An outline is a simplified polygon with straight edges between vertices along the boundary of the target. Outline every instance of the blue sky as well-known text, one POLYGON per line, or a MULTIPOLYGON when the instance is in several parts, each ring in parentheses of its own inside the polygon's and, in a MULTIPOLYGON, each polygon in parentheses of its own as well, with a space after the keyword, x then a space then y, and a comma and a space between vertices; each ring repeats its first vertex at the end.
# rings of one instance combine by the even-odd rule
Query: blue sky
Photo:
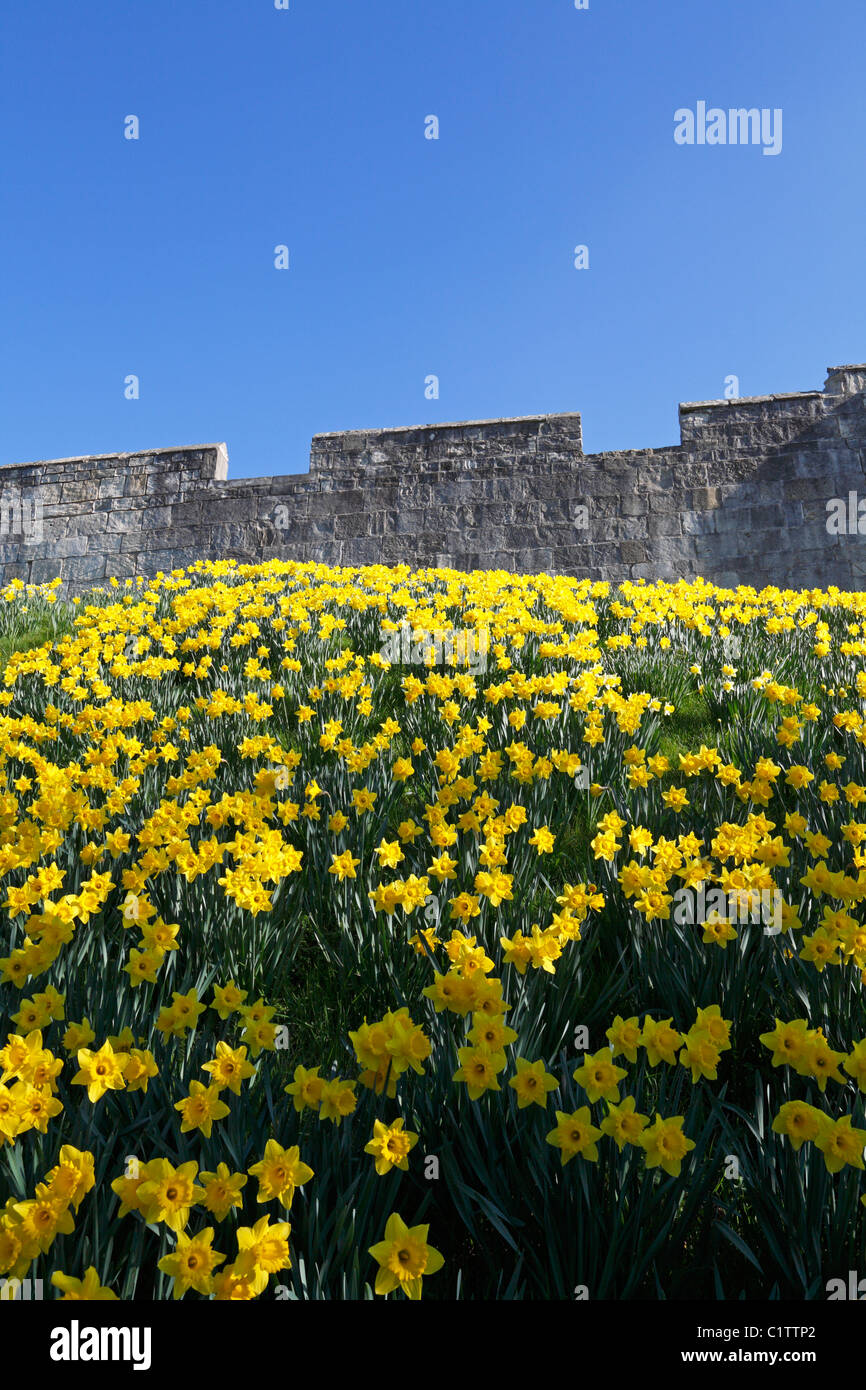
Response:
POLYGON ((4 214, 0 222, 0 463, 225 440, 231 477, 305 472, 313 432, 560 411, 581 411, 587 452, 676 442, 678 401, 721 397, 732 374, 742 395, 820 387, 826 366, 866 360, 866 102, 863 97, 864 0, 727 0, 590 0, 586 11, 567 0, 296 0, 283 12, 270 0, 118 0, 62 6, 10 1, 4 13, 0 79, 4 214), (774 156, 753 145, 676 145, 673 113, 698 105, 782 109, 782 151, 774 156), (289 270, 274 268, 275 246, 289 246, 289 270), (128 114, 141 121, 138 141, 123 138, 128 114), (439 140, 424 139, 426 116, 439 117, 439 140), (589 247, 589 268, 574 269, 577 244, 589 247), (127 376, 139 377, 139 400, 124 399, 127 376), (439 377, 439 399, 424 396, 428 376, 439 377))

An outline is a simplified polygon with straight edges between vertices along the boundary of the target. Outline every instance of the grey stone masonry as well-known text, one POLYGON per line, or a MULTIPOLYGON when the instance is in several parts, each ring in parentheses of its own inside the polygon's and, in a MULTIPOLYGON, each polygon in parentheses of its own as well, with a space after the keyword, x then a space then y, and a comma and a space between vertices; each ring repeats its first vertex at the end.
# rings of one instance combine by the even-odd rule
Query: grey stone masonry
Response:
POLYGON ((680 444, 654 449, 584 455, 579 414, 559 414, 315 435, 308 474, 229 480, 223 443, 8 465, 0 468, 0 584, 62 579, 65 595, 81 594, 114 578, 152 577, 206 559, 235 558, 243 563, 275 558, 350 566, 377 564, 548 572, 607 580, 705 578, 723 585, 861 588, 866 575, 866 364, 830 368, 824 390, 680 404, 680 444))

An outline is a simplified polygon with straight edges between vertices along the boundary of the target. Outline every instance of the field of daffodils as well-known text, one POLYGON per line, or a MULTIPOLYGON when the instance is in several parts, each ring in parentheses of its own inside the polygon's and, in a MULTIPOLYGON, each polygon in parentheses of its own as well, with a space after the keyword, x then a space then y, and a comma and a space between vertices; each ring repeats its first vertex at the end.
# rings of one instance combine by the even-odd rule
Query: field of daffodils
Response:
POLYGON ((116 584, 65 605, 54 587, 13 585, 0 596, 0 1295, 92 1300, 623 1299, 816 1299, 864 1261, 866 1177, 866 594, 716 588, 707 582, 612 585, 543 575, 225 561, 116 584))

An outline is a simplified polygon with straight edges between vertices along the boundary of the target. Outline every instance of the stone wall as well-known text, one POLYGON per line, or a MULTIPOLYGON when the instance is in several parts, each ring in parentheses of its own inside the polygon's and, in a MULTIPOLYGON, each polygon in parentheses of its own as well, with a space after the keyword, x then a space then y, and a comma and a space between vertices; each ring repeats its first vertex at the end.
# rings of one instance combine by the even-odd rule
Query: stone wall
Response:
POLYGON ((703 577, 728 585, 861 588, 866 577, 866 516, 859 535, 856 506, 866 499, 866 365, 830 369, 824 390, 680 405, 680 443, 666 448, 584 455, 577 413, 315 435, 308 474, 229 480, 224 444, 13 465, 0 468, 0 583, 62 578, 66 594, 80 593, 110 577, 150 576, 204 559, 233 557, 246 562, 273 557, 351 566, 376 563, 542 571, 607 579, 703 577), (855 521, 837 536, 827 529, 830 499, 843 499, 855 521))

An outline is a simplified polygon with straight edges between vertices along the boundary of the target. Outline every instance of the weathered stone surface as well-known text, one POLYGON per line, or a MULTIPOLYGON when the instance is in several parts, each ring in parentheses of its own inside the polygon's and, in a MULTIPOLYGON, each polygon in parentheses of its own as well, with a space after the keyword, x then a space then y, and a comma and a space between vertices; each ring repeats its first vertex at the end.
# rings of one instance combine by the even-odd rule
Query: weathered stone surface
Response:
POLYGON ((543 571, 612 580, 703 576, 724 584, 860 587, 866 575, 866 537, 857 532, 858 502, 866 500, 866 365, 830 368, 824 390, 681 405, 679 443, 666 448, 583 454, 580 415, 566 414, 315 435, 308 474, 228 480, 226 448, 221 444, 27 463, 0 468, 0 585, 16 578, 37 582, 59 575, 68 594, 80 593, 110 577, 154 576, 208 558, 311 560, 353 566, 377 563, 543 571), (845 504, 843 535, 827 532, 828 503, 845 504))

